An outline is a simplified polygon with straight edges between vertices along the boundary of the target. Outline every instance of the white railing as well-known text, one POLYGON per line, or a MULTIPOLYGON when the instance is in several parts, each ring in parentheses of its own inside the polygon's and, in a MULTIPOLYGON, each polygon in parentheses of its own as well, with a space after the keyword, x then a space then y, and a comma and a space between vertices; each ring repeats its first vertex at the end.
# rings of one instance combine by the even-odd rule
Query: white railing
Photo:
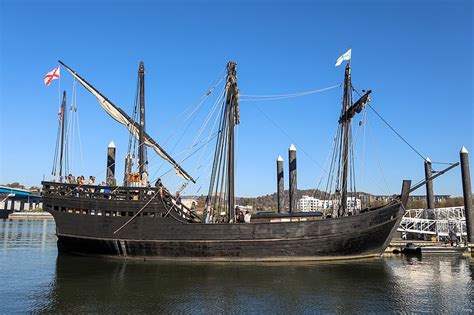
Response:
POLYGON ((425 209, 408 209, 403 217, 398 231, 405 233, 410 233, 430 235, 436 235, 438 240, 443 237, 449 237, 450 231, 460 238, 467 235, 465 215, 464 207, 446 207, 448 208, 425 209))

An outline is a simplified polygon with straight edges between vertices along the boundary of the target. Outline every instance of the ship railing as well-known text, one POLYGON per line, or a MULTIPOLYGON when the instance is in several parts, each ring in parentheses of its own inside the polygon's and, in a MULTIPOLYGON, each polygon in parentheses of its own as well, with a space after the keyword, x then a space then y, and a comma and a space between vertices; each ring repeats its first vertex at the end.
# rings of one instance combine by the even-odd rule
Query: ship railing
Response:
POLYGON ((147 187, 121 187, 109 186, 87 185, 83 185, 52 182, 43 182, 42 195, 47 196, 75 197, 80 198, 108 199, 119 200, 136 200, 147 201, 152 198, 156 189, 147 187))
POLYGON ((42 182, 43 186, 42 193, 43 196, 51 196, 64 197, 96 199, 122 201, 148 201, 151 199, 161 200, 167 203, 181 217, 190 222, 201 222, 200 218, 196 213, 181 202, 178 202, 174 196, 166 189, 162 188, 160 193, 159 188, 151 187, 129 187, 113 186, 83 185, 63 183, 53 182, 42 182))
POLYGON ((195 213, 195 211, 189 208, 181 202, 176 199, 168 190, 164 189, 163 192, 163 196, 162 200, 166 201, 167 202, 167 206, 174 210, 178 213, 178 215, 189 222, 194 222, 196 223, 201 222, 201 218, 195 213))

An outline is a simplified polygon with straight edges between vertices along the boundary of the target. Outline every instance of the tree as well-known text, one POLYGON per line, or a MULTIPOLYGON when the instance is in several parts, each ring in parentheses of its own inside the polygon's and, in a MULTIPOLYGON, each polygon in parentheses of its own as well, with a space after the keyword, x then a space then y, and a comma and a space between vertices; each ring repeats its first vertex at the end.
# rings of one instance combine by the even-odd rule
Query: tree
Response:
POLYGON ((4 185, 7 187, 14 188, 22 189, 26 189, 27 188, 23 185, 17 182, 14 182, 12 183, 4 185))

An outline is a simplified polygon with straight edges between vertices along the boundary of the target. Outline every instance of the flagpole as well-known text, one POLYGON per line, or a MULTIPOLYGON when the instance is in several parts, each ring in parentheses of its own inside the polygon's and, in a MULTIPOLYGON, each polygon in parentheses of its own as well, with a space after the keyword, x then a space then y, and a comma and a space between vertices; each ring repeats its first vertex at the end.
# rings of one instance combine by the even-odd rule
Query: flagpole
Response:
MULTIPOLYGON (((61 106, 61 101, 62 103, 61 96, 61 77, 59 74, 58 83, 58 92, 59 106, 61 106)), ((59 73, 60 72, 60 68, 58 68, 59 73)), ((58 67, 60 67, 59 65, 58 67)))
MULTIPOLYGON (((61 77, 59 73, 58 84, 58 95, 59 111, 61 111, 62 100, 61 97, 61 77)), ((59 181, 60 181, 61 174, 59 174, 58 182, 59 181)), ((60 66, 58 66, 58 72, 60 72, 60 66)), ((64 127, 64 125, 63 125, 59 128, 63 129, 64 127)), ((61 166, 62 162, 61 159, 59 162, 61 166)), ((61 148, 61 152, 60 154, 62 155, 62 146, 61 148)), ((62 138, 61 141, 63 141, 62 138)), ((60 157, 62 158, 62 156, 60 157)), ((64 120, 64 117, 63 118, 64 120)))

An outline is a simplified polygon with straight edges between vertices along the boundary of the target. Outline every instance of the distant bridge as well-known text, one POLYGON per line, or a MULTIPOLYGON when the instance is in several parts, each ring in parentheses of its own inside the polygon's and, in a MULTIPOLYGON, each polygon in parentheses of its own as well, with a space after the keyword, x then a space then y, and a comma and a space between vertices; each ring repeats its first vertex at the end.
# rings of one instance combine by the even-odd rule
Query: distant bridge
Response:
POLYGON ((404 233, 411 233, 425 235, 435 235, 438 241, 442 238, 449 238, 450 232, 455 234, 460 239, 467 236, 465 213, 464 206, 460 207, 453 207, 430 209, 411 209, 406 211, 403 217, 398 231, 404 233))
POLYGON ((3 210, 10 212, 15 211, 20 211, 29 210, 41 207, 41 196, 24 189, 8 187, 4 186, 0 186, 0 211, 3 210))

